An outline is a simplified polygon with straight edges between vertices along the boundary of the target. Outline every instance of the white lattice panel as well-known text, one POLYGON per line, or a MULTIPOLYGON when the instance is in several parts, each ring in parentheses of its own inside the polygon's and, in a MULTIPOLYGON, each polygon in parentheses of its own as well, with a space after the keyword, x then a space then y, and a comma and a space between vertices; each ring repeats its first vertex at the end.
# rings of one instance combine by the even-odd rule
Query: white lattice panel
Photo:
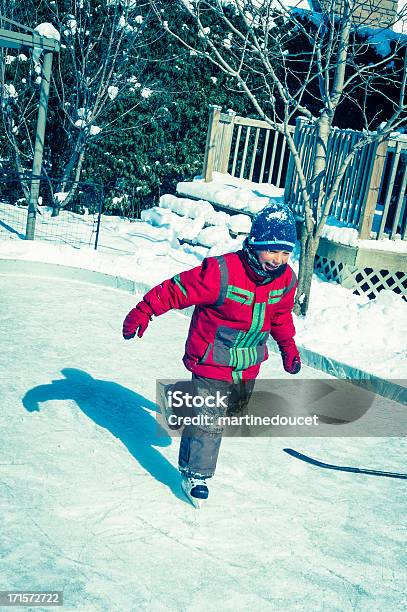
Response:
POLYGON ((370 268, 352 268, 339 262, 334 261, 317 255, 315 261, 315 270, 323 274, 328 280, 333 280, 352 290, 355 293, 359 295, 365 295, 371 299, 375 298, 381 290, 391 290, 407 299, 407 273, 400 271, 379 270, 370 268))

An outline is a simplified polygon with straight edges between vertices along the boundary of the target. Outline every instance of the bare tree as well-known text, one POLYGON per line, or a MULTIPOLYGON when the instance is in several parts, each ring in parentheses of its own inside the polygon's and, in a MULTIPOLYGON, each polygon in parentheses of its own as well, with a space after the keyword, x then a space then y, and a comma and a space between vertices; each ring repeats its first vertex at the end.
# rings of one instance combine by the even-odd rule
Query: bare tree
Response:
MULTIPOLYGON (((151 0, 158 19, 165 30, 192 53, 200 55, 232 77, 251 102, 260 117, 285 136, 299 180, 304 207, 304 221, 302 225, 299 282, 295 312, 305 315, 308 308, 314 261, 321 234, 347 168, 358 150, 373 142, 381 142, 406 121, 406 96, 407 62, 401 39, 394 36, 391 43, 389 30, 375 30, 375 35, 389 44, 389 48, 372 62, 365 59, 372 31, 363 27, 370 25, 376 2, 364 4, 363 11, 359 0, 321 0, 318 14, 288 7, 282 0, 178 0, 178 4, 183 6, 188 24, 182 31, 171 28, 171 8, 164 9, 160 0, 151 0), (353 147, 337 169, 333 180, 327 186, 327 148, 329 136, 339 107, 344 100, 351 100, 360 112, 363 136, 353 147), (299 149, 289 128, 300 115, 314 126, 316 142, 311 175, 307 180, 299 149), (368 102, 372 94, 379 95, 391 110, 384 119, 381 113, 371 113, 368 102), (395 86, 398 95, 392 99, 383 84, 395 86), (295 39, 299 41, 299 49, 292 51, 295 39)), ((403 19, 404 15, 398 15, 397 20, 403 19)))
MULTIPOLYGON (((148 0, 107 0, 103 3, 92 0, 69 0, 60 3, 44 0, 35 12, 26 5, 14 1, 15 9, 14 18, 34 27, 36 19, 51 22, 61 34, 61 51, 53 66, 53 98, 50 103, 49 124, 57 127, 61 142, 53 142, 54 134, 47 134, 51 150, 59 147, 57 169, 44 164, 44 172, 58 173, 58 184, 50 183, 54 204, 54 215, 58 214, 60 208, 71 205, 81 176, 89 143, 105 138, 125 115, 135 112, 143 97, 151 92, 141 84, 145 64, 141 51, 152 42, 148 27, 150 8, 148 0)), ((25 175, 33 154, 33 135, 32 123, 38 103, 38 86, 42 77, 42 56, 34 54, 31 59, 22 54, 14 58, 7 51, 2 67, 2 116, 6 134, 12 150, 18 174, 25 175), (14 72, 12 80, 5 78, 12 62, 14 72)), ((136 117, 132 129, 137 129, 138 123, 136 117)), ((23 184, 26 193, 28 188, 23 184)))

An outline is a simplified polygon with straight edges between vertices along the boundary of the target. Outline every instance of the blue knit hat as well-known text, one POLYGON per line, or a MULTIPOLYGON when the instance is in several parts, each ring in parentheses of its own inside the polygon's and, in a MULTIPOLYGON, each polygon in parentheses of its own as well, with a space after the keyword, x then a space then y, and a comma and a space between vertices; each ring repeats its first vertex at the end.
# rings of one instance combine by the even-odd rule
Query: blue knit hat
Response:
POLYGON ((250 233, 248 239, 248 245, 257 250, 287 251, 292 252, 296 241, 296 228, 295 219, 290 209, 284 204, 272 201, 254 217, 250 233))

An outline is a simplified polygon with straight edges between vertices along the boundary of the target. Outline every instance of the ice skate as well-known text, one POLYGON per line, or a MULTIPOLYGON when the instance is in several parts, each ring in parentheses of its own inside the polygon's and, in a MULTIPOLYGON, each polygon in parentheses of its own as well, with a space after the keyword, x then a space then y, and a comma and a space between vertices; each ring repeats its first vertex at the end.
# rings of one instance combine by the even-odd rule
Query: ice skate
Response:
POLYGON ((182 478, 181 483, 182 488, 185 494, 194 506, 194 507, 198 509, 204 506, 208 498, 209 492, 206 482, 204 477, 194 477, 181 474, 182 478))

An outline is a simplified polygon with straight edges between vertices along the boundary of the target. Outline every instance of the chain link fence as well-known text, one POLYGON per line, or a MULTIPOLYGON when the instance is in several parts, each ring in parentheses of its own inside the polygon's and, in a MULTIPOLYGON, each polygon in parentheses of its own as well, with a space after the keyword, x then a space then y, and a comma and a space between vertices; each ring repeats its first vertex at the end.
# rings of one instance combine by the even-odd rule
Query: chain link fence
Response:
POLYGON ((103 185, 90 181, 67 181, 61 190, 61 180, 47 177, 22 177, 0 173, 0 239, 25 239, 28 213, 28 202, 31 183, 33 179, 39 181, 39 199, 36 217, 35 230, 35 240, 66 244, 74 247, 89 246, 97 249, 104 198, 103 185))

